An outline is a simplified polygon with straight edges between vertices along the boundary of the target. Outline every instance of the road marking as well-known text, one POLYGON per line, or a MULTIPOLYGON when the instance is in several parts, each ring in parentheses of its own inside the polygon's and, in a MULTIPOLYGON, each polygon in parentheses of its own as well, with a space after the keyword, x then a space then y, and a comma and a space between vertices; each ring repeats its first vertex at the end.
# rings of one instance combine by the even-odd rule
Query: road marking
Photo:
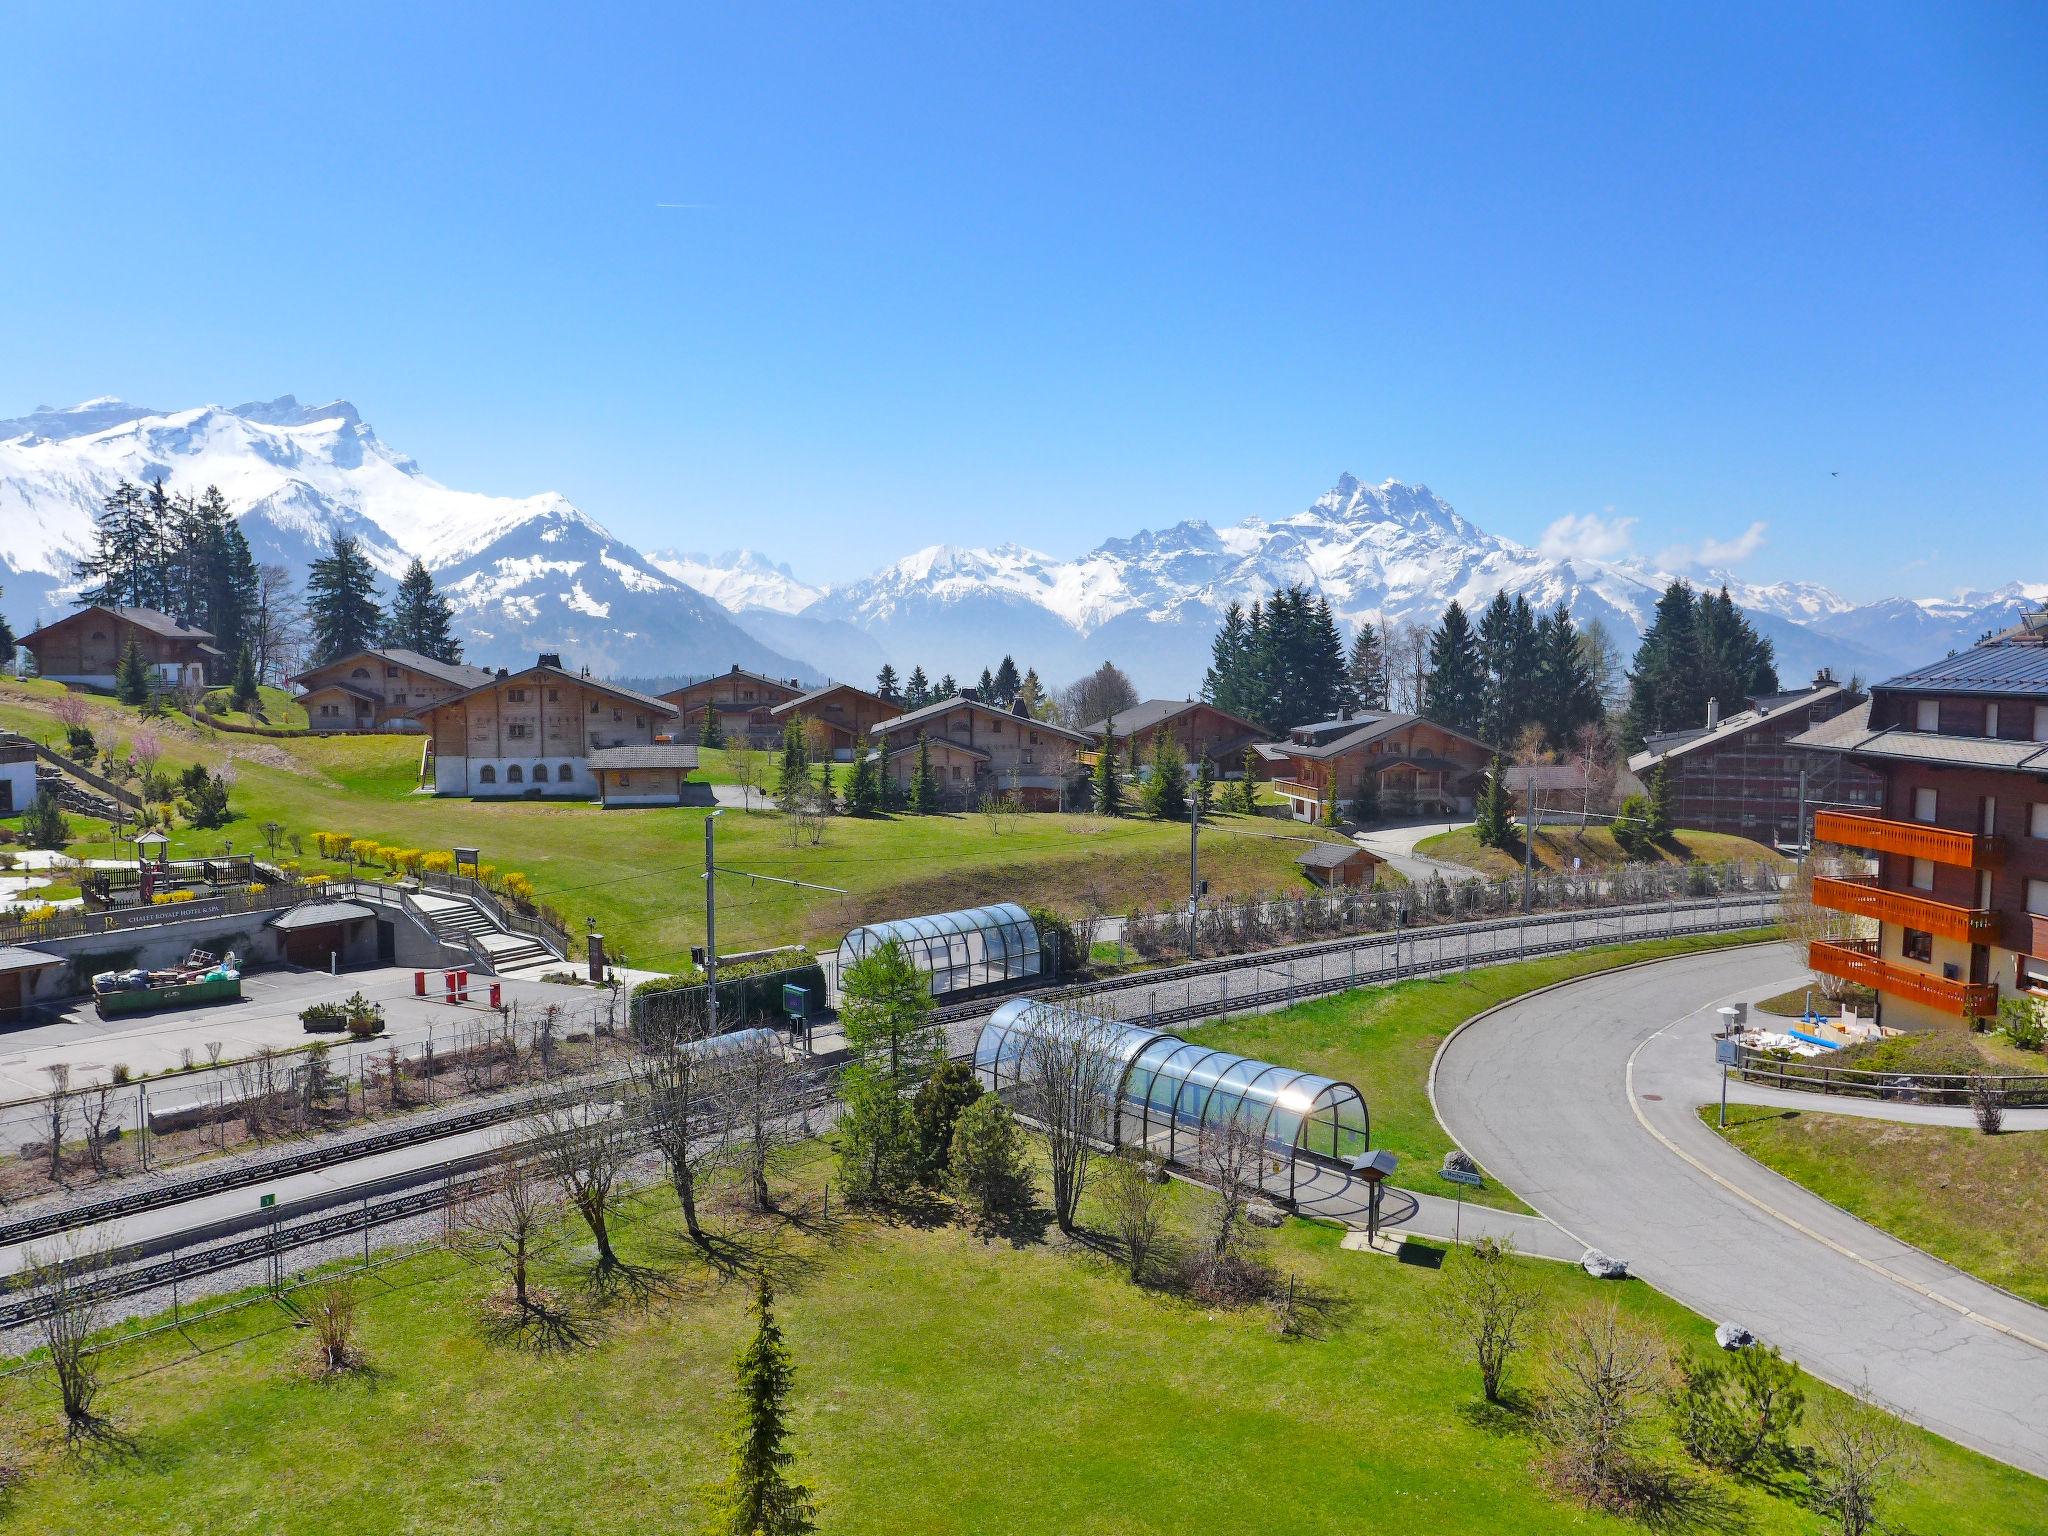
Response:
MULTIPOLYGON (((1657 1141, 1705 1176, 1760 1211, 1861 1266, 1956 1313, 2047 1353, 2048 1341, 1977 1311, 1819 1232, 1712 1169, 1653 1125, 1641 1106, 1633 1086, 1636 1057, 1651 1042, 1699 1016, 1700 1009, 1663 1027, 1640 1042, 1628 1058, 1625 1070, 1626 1097, 1637 1120, 1657 1141)), ((1938 1263, 1946 1263, 1930 1254, 1929 1258, 1938 1263)))

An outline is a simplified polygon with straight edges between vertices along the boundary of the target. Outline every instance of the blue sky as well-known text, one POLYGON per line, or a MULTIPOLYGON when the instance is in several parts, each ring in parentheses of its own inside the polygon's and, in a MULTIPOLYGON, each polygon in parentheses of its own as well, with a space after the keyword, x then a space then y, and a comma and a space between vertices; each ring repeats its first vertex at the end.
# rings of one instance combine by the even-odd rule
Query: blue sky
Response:
POLYGON ((812 578, 853 576, 925 542, 1018 540, 1065 555, 1144 525, 1295 511, 1342 472, 1425 481, 1482 526, 1535 543, 1562 518, 1579 548, 1746 552, 1745 576, 1821 579, 1859 597, 2047 576, 2048 431, 2048 26, 2039 10, 1888 6, 1715 8, 1707 19, 1634 4, 1502 17, 1500 7, 975 7, 422 7, 43 7, 14 15, 1 59, 0 415, 109 392, 160 405, 342 395, 437 479, 506 494, 554 488, 645 546, 760 546, 812 578))

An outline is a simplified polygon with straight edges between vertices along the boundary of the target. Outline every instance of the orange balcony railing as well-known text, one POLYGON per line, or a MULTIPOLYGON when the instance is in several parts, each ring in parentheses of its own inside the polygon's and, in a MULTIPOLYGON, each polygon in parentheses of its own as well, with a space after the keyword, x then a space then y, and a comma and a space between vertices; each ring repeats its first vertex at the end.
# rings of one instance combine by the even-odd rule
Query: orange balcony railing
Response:
POLYGON ((1882 960, 1871 945, 1836 941, 1813 941, 1809 946, 1809 965, 1816 971, 1868 986, 1883 994, 1907 999, 1962 1017, 1984 1017, 1997 1013, 1997 984, 1961 982, 1882 960))
POLYGON ((2001 838, 1858 813, 1823 810, 1814 815, 1813 840, 1929 860, 1936 863, 1975 869, 1994 867, 2002 862, 2004 850, 2001 838))
POLYGON ((1997 913, 1939 902, 1914 893, 1883 888, 1870 881, 1816 876, 1812 888, 1813 902, 1821 907, 1905 926, 1940 936, 1972 943, 1992 943, 2000 927, 1997 913))

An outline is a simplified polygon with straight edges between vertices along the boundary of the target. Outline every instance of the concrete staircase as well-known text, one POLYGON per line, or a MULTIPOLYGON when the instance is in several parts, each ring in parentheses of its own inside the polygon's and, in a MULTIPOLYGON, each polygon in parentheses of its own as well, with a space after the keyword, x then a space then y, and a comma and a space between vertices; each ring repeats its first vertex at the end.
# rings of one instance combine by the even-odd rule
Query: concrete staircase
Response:
POLYGON ((439 894, 424 894, 414 898, 415 904, 427 917, 438 939, 460 947, 470 942, 488 958, 492 972, 499 975, 557 967, 564 964, 541 943, 523 934, 505 932, 482 906, 466 898, 439 894))

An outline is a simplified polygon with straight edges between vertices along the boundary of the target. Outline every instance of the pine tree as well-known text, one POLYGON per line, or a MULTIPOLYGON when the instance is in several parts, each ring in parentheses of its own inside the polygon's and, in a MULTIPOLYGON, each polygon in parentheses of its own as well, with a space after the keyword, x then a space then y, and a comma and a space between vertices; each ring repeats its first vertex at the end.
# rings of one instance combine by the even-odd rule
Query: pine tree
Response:
POLYGON ((438 591, 436 583, 421 559, 415 557, 401 580, 384 627, 383 644, 408 649, 449 664, 460 662, 462 646, 452 633, 452 611, 448 599, 438 591))
POLYGON ((1212 643, 1212 659, 1203 682, 1201 693, 1204 700, 1225 711, 1257 719, 1250 702, 1242 696, 1248 640, 1248 628, 1244 610, 1240 602, 1232 601, 1225 610, 1218 632, 1212 643))
POLYGON ((74 576, 80 587, 80 603, 113 606, 143 606, 153 584, 149 566, 152 553, 152 537, 141 489, 123 478, 105 498, 94 529, 92 552, 75 563, 74 576))
POLYGON ((1534 715, 1533 696, 1538 660, 1537 626, 1525 597, 1510 600, 1504 592, 1498 592, 1483 617, 1478 631, 1478 644, 1486 674, 1484 700, 1479 727, 1481 738, 1497 744, 1511 742, 1534 715))
POLYGON ((1348 685, 1355 707, 1370 711, 1384 711, 1388 706, 1388 663, 1378 632, 1370 621, 1362 621, 1354 638, 1346 669, 1348 685))
POLYGON ((1122 786, 1116 764, 1117 753, 1113 715, 1105 723, 1093 775, 1093 808, 1097 814, 1112 816, 1122 814, 1122 786))
POLYGON ((1048 718, 1049 701, 1034 667, 1027 670, 1018 690, 1017 697, 1032 718, 1043 720, 1048 718))
POLYGON ((177 589, 176 567, 180 562, 180 517, 161 474, 150 479, 143 505, 143 549, 138 604, 183 617, 178 611, 186 605, 177 589))
POLYGON ((1381 817, 1378 776, 1369 770, 1363 776, 1352 804, 1352 820, 1368 827, 1381 817))
POLYGON ((858 744, 845 792, 845 806, 848 813, 858 817, 874 816, 881 809, 882 797, 880 770, 872 741, 864 737, 858 744))
POLYGON ((903 705, 906 712, 921 708, 933 701, 928 680, 920 664, 914 666, 905 686, 903 705))
POLYGON ((1205 753, 1198 758, 1194 779, 1193 798, 1200 815, 1205 819, 1212 814, 1215 802, 1216 771, 1214 763, 1210 756, 1205 753))
POLYGON ((1533 715, 1554 748, 1564 749, 1583 727, 1601 718, 1603 708, 1584 644, 1565 603, 1561 600, 1555 610, 1540 621, 1537 633, 1537 662, 1533 693, 1533 715))
POLYGON ((306 610, 312 629, 315 664, 328 662, 374 646, 383 627, 383 614, 376 597, 376 573, 353 536, 338 534, 333 539, 330 554, 312 563, 307 577, 306 610))
POLYGON ((253 642, 260 596, 260 577, 247 539, 239 525, 230 516, 219 488, 209 486, 198 504, 209 552, 204 575, 205 595, 202 625, 214 635, 214 644, 226 654, 236 653, 244 642, 253 642))
POLYGON ((703 711, 698 740, 699 748, 710 749, 721 748, 724 744, 719 714, 714 704, 707 703, 703 711))
POLYGON ((115 694, 120 703, 131 705, 141 705, 148 702, 152 694, 152 680, 138 642, 131 633, 117 664, 115 694))
POLYGON ((245 641, 238 650, 230 697, 231 708, 245 712, 252 711, 258 703, 258 683, 252 650, 245 641))
POLYGON ((1775 692, 1779 686, 1772 643, 1758 634, 1724 587, 1715 594, 1696 595, 1684 581, 1673 581, 1660 598, 1650 626, 1645 632, 1629 675, 1630 691, 1623 732, 1624 746, 1639 750, 1648 735, 1703 725, 1708 701, 1717 699, 1726 713, 1740 709, 1748 697, 1775 692))
POLYGON ((892 704, 899 702, 897 675, 892 665, 885 662, 877 674, 874 692, 878 697, 892 704))
POLYGON ((958 697, 961 690, 951 672, 943 675, 935 686, 932 695, 933 703, 958 697))
POLYGON ((815 1506, 808 1489, 788 1475, 795 1458, 788 1448, 788 1399, 795 1379, 787 1347, 773 1312, 773 1295, 765 1274, 757 1277, 755 1334, 735 1362, 741 1421, 735 1440, 720 1529, 728 1536, 803 1536, 816 1530, 815 1506))
POLYGON ((1430 674, 1424 692, 1422 715, 1438 723, 1468 732, 1476 732, 1485 703, 1486 673, 1478 644, 1462 606, 1453 599, 1430 638, 1429 655, 1430 674))
POLYGON ((939 808, 939 785, 931 763, 929 737, 924 731, 919 732, 911 791, 911 809, 914 814, 927 815, 935 813, 939 808))
POLYGON ((785 722, 778 780, 778 795, 785 797, 801 796, 810 788, 811 756, 803 719, 793 713, 785 722))
POLYGON ((1674 831, 1675 793, 1667 763, 1660 761, 1652 773, 1649 786, 1647 825, 1644 830, 1648 839, 1654 842, 1661 842, 1671 837, 1674 831))
POLYGON ((829 816, 835 812, 836 804, 835 765, 829 757, 821 761, 819 769, 819 803, 822 814, 829 816))
POLYGON ((1240 778, 1236 786, 1237 791, 1235 808, 1242 814, 1257 814, 1257 788, 1260 759, 1255 749, 1248 746, 1245 751, 1242 763, 1240 778))
POLYGON ((993 675, 991 700, 1006 707, 1017 697, 1022 680, 1012 656, 1005 654, 993 675))
POLYGON ((1513 825, 1503 759, 1497 754, 1493 759, 1475 810, 1475 834, 1482 846, 1500 849, 1507 849, 1512 837, 1513 825))
POLYGON ((1154 738, 1151 774, 1143 784, 1142 797, 1147 812, 1160 819, 1178 821, 1187 818, 1187 764, 1185 754, 1169 731, 1160 731, 1154 738))

